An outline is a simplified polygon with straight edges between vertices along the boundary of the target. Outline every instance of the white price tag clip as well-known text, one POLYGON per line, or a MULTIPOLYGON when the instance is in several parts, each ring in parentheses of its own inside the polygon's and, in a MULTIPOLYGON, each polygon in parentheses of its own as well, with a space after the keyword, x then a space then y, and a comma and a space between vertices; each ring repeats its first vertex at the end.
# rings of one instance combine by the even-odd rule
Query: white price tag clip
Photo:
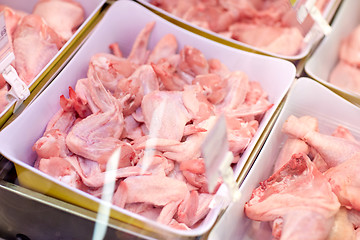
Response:
POLYGON ((6 96, 6 99, 10 102, 14 100, 15 99, 16 100, 14 112, 17 110, 22 103, 30 94, 30 92, 27 86, 19 77, 15 69, 10 65, 1 73, 6 81, 11 87, 6 96))
POLYGON ((308 15, 310 15, 315 22, 316 24, 315 28, 308 33, 307 36, 306 41, 310 41, 310 38, 319 38, 318 34, 323 34, 327 35, 331 33, 332 29, 331 27, 322 15, 322 14, 319 9, 315 6, 316 0, 306 0, 305 4, 300 5, 301 3, 303 1, 297 1, 296 5, 298 5, 294 8, 298 8, 297 13, 297 19, 301 25, 303 23, 308 15), (299 4, 300 6, 298 7, 299 4))
POLYGON ((238 190, 238 186, 236 182, 231 164, 234 158, 233 154, 229 150, 227 136, 227 132, 226 121, 224 115, 221 115, 211 130, 207 135, 205 140, 201 148, 203 157, 205 158, 206 173, 208 181, 208 186, 209 192, 213 192, 218 182, 218 179, 221 177, 227 188, 228 193, 227 196, 223 196, 215 197, 211 204, 212 206, 216 205, 225 208, 231 201, 235 202, 240 199, 240 193, 238 190))

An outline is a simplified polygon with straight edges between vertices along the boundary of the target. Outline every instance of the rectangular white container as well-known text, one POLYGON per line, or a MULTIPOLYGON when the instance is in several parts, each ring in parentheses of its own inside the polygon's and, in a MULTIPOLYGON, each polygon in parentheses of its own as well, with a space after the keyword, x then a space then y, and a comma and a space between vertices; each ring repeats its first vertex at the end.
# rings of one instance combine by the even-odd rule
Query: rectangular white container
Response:
POLYGON ((242 196, 239 202, 230 205, 220 220, 215 226, 209 236, 209 239, 224 239, 263 240, 272 239, 271 230, 268 223, 257 224, 245 216, 244 211, 244 205, 250 198, 253 190, 260 185, 259 183, 269 178, 272 173, 275 161, 287 137, 281 130, 283 124, 290 115, 294 115, 298 117, 305 115, 309 115, 317 118, 319 122, 319 129, 320 133, 331 134, 339 124, 348 128, 355 137, 360 140, 360 128, 358 122, 360 115, 360 109, 312 79, 306 78, 299 78, 290 91, 278 118, 265 143, 254 163, 248 175, 240 186, 239 190, 242 196))
MULTIPOLYGON (((285 59, 292 61, 296 61, 302 59, 309 54, 311 50, 319 40, 311 40, 305 44, 304 42, 304 47, 300 50, 298 54, 291 56, 284 55, 271 52, 243 43, 233 39, 227 38, 217 33, 201 27, 197 26, 178 17, 160 8, 150 4, 150 0, 136 0, 139 2, 149 8, 167 17, 170 21, 174 20, 178 22, 184 27, 190 26, 190 28, 195 29, 195 32, 201 35, 203 35, 225 44, 230 46, 234 46, 238 48, 243 49, 247 51, 254 52, 267 55, 285 59)), ((329 0, 329 1, 323 13, 323 17, 329 22, 332 18, 341 0, 329 0)))
POLYGON ((342 39, 350 34, 360 23, 360 1, 356 0, 343 0, 343 2, 339 9, 338 13, 336 15, 332 24, 332 32, 322 40, 318 47, 314 52, 305 65, 305 70, 308 75, 316 80, 329 87, 341 93, 345 93, 348 95, 358 98, 360 97, 360 95, 350 91, 344 90, 328 82, 331 72, 338 62, 338 55, 339 49, 342 39))
MULTIPOLYGON (((66 43, 43 69, 33 80, 29 85, 29 87, 31 90, 36 86, 34 85, 38 83, 42 80, 42 76, 44 72, 48 71, 53 64, 60 60, 61 56, 64 52, 66 50, 74 43, 74 40, 93 18, 99 13, 101 8, 107 0, 75 0, 83 6, 85 13, 85 20, 70 39, 66 43)), ((8 6, 14 9, 20 10, 29 13, 31 13, 38 0, 2 0, 0 4, 8 6)), ((8 104, 6 108, 0 113, 0 127, 4 123, 12 112, 15 100, 8 104)))
MULTIPOLYGON (((240 70, 246 73, 251 81, 258 81, 269 95, 269 99, 274 105, 265 115, 255 136, 235 168, 235 175, 238 175, 267 124, 290 87, 295 77, 295 66, 287 61, 254 54, 235 49, 212 41, 190 32, 168 22, 135 2, 125 0, 116 2, 112 5, 94 31, 64 69, 38 98, 16 119, 0 132, 0 152, 17 166, 18 176, 21 184, 31 188, 92 210, 97 211, 100 204, 105 204, 101 200, 79 190, 71 188, 34 168, 33 164, 36 156, 32 149, 33 144, 41 137, 50 118, 60 109, 59 100, 60 95, 68 96, 68 86, 74 87, 78 79, 86 77, 90 59, 95 54, 101 52, 109 52, 109 43, 118 42, 123 53, 127 56, 139 31, 149 22, 157 21, 149 39, 149 46, 151 50, 160 38, 168 33, 174 34, 179 44, 179 50, 187 44, 197 48, 204 53, 206 58, 217 58, 232 70, 240 70)), ((216 220, 220 211, 218 207, 212 209, 200 226, 188 231, 177 230, 160 224, 120 208, 113 206, 111 216, 154 231, 158 231, 163 235, 172 234, 171 238, 187 236, 198 236, 207 232, 216 220)))

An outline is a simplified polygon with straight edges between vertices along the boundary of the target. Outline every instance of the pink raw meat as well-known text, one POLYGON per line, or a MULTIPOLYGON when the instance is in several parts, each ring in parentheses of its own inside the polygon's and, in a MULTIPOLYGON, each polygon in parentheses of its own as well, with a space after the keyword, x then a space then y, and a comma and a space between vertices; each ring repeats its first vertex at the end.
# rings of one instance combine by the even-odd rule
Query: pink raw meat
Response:
POLYGON ((261 183, 259 187, 254 190, 251 198, 245 205, 245 212, 248 217, 254 220, 261 221, 272 221, 280 217, 284 220, 282 228, 281 239, 311 239, 324 239, 328 235, 333 223, 333 218, 339 209, 340 205, 336 196, 331 190, 331 187, 327 180, 316 168, 307 156, 303 154, 294 154, 289 162, 272 175, 269 179, 261 183), (306 238, 304 236, 304 227, 306 230, 306 238))
POLYGON ((67 134, 71 128, 74 124, 76 119, 75 113, 71 111, 65 111, 62 109, 60 109, 53 117, 48 123, 45 131, 47 132, 48 131, 52 129, 57 129, 62 132, 67 134))
POLYGON ((55 32, 49 27, 46 24, 41 17, 34 15, 28 15, 22 19, 15 31, 13 37, 13 44, 15 59, 15 67, 21 79, 28 85, 33 79, 46 65, 57 53, 62 46, 61 40, 55 32))
POLYGON ((199 193, 196 191, 191 191, 181 203, 178 208, 177 211, 177 216, 176 220, 180 223, 184 223, 188 226, 190 227, 196 222, 194 221, 199 202, 199 193))
POLYGON ((348 128, 347 128, 343 126, 338 126, 333 133, 332 136, 338 137, 350 140, 356 143, 359 143, 356 139, 351 133, 348 128))
MULTIPOLYGON (((234 159, 238 160, 256 132, 263 113, 272 106, 267 100, 267 95, 257 83, 250 82, 245 74, 239 71, 231 72, 220 60, 213 59, 208 61, 203 53, 194 47, 186 46, 177 54, 177 42, 172 34, 165 35, 155 46, 151 53, 147 47, 150 35, 155 23, 148 23, 138 36, 128 58, 124 58, 119 46, 116 42, 109 46, 114 55, 101 53, 94 56, 91 60, 87 78, 79 79, 74 90, 69 87, 69 99, 61 95, 60 102, 61 110, 51 119, 43 136, 34 146, 34 150, 38 152, 38 159, 34 167, 45 164, 48 159, 58 158, 47 165, 56 167, 60 158, 71 165, 72 174, 79 180, 77 188, 97 197, 101 196, 106 174, 111 173, 115 175, 115 183, 116 189, 112 201, 116 205, 160 223, 184 230, 197 227, 210 210, 209 205, 215 194, 209 194, 204 161, 200 148, 208 132, 214 125, 219 115, 225 113, 227 119, 230 150, 236 155, 234 159), (118 168, 110 172, 107 168, 110 157, 120 148, 121 152, 117 163, 118 168)), ((215 193, 222 182, 219 178, 215 193)))
POLYGON ((119 139, 122 133, 124 120, 118 101, 106 91, 100 81, 96 79, 90 78, 88 79, 93 83, 89 85, 90 96, 100 112, 91 115, 77 122, 66 137, 66 143, 68 147, 72 152, 91 160, 98 161, 103 164, 107 164, 100 158, 105 154, 110 152, 118 146, 124 145, 119 139))
POLYGON ((167 225, 170 224, 170 223, 174 216, 177 212, 181 200, 177 201, 174 201, 167 204, 163 207, 161 211, 156 220, 157 222, 162 223, 167 225))
POLYGON ((119 81, 116 88, 114 95, 117 99, 122 102, 123 108, 123 114, 126 116, 131 114, 136 111, 136 110, 142 103, 143 97, 150 93, 154 91, 159 90, 159 82, 157 78, 156 74, 151 66, 152 65, 143 65, 139 67, 128 77, 119 81))
POLYGON ((156 206, 164 206, 173 201, 183 200, 188 192, 187 187, 185 183, 172 178, 156 175, 152 176, 143 176, 129 177, 124 180, 123 183, 126 187, 125 198, 126 196, 126 203, 150 203, 156 206))
POLYGON ((134 72, 136 68, 135 64, 127 59, 118 57, 111 54, 103 53, 99 53, 92 56, 90 61, 89 70, 89 75, 97 74, 98 77, 103 84, 106 89, 113 93, 114 93, 120 80, 128 77, 134 72))
POLYGON ((33 147, 33 150, 37 152, 38 157, 42 158, 61 157, 63 158, 70 154, 65 142, 66 136, 65 134, 57 129, 51 129, 44 134, 44 136, 37 140, 33 147))
POLYGON ((182 100, 182 92, 176 92, 154 91, 144 96, 141 105, 142 110, 144 117, 145 123, 148 129, 150 129, 150 134, 152 134, 152 137, 160 138, 169 139, 180 141, 183 135, 185 126, 188 121, 190 121, 190 116, 182 100), (157 132, 151 132, 152 129, 157 132))
POLYGON ((182 76, 178 72, 176 68, 180 60, 180 56, 178 55, 174 55, 166 59, 160 59, 157 64, 152 63, 151 65, 159 79, 162 84, 162 89, 173 91, 179 91, 183 90, 184 86, 187 82, 188 81, 187 79, 183 79, 182 76))
POLYGON ((308 154, 309 152, 309 146, 303 141, 299 139, 291 138, 289 138, 282 147, 274 166, 274 172, 275 172, 279 169, 291 159, 291 156, 296 153, 301 153, 308 154))
MULTIPOLYGON (((275 163, 274 172, 281 168, 291 157, 293 154, 300 153, 309 154, 310 152, 310 147, 303 141, 302 140, 289 137, 282 148, 275 163)), ((318 122, 316 118, 309 116, 306 116, 306 115, 299 118, 299 121, 306 126, 309 130, 318 131, 318 122)))
POLYGON ((146 63, 149 56, 149 50, 147 50, 147 47, 150 35, 155 24, 155 22, 149 22, 142 30, 138 35, 134 43, 131 51, 128 57, 128 60, 138 65, 140 65, 146 63))
POLYGON ((360 152, 360 145, 350 140, 345 139, 327 135, 312 130, 307 126, 299 121, 299 119, 294 116, 289 116, 289 117, 284 124, 282 130, 286 133, 303 140, 317 151, 323 158, 327 164, 331 167, 335 166, 345 161, 354 155, 355 153, 360 152))
MULTIPOLYGON (((164 154, 165 157, 172 159, 179 162, 200 157, 201 153, 200 147, 204 140, 207 134, 207 132, 201 132, 192 135, 188 137, 185 141, 180 144, 169 146, 167 148, 163 149, 165 153, 164 154)), ((213 116, 205 120, 198 124, 198 126, 205 129, 209 131, 214 125, 217 119, 215 116, 213 116)))
POLYGON ((195 77, 196 75, 207 74, 209 69, 208 63, 207 60, 201 51, 193 47, 186 45, 180 50, 180 61, 178 66, 178 70, 183 74, 188 75, 195 77))
POLYGON ((63 158, 57 157, 52 157, 48 159, 41 159, 39 162, 39 170, 65 183, 69 184, 69 185, 77 188, 80 187, 81 182, 80 178, 73 167, 68 161, 63 158))
POLYGON ((329 78, 329 82, 340 88, 351 92, 360 93, 360 70, 356 67, 352 66, 344 61, 345 60, 342 60, 338 62, 338 63, 332 71, 329 78))
POLYGON ((80 165, 77 158, 67 158, 63 160, 65 160, 69 162, 73 167, 78 175, 80 176, 83 183, 87 186, 93 188, 97 188, 102 187, 105 183, 106 185, 105 178, 106 180, 105 175, 110 173, 111 171, 114 175, 115 179, 111 179, 110 182, 115 181, 120 178, 125 178, 131 176, 135 176, 142 175, 141 173, 141 169, 138 167, 134 166, 124 167, 120 167, 116 170, 112 170, 100 171, 100 169, 96 170, 98 171, 93 171, 86 175, 83 173, 83 169, 80 165))
MULTIPOLYGON (((219 76, 224 80, 231 72, 227 67, 227 66, 217 59, 210 59, 208 60, 209 68, 209 73, 211 74, 215 74, 219 76)), ((226 83, 225 81, 224 83, 226 83)))
POLYGON ((235 72, 231 72, 225 80, 227 84, 226 87, 226 95, 223 101, 221 102, 216 106, 219 112, 227 111, 231 111, 237 108, 243 104, 246 98, 247 93, 249 88, 249 81, 247 76, 244 72, 238 71, 233 71, 235 72))
POLYGON ((196 76, 192 83, 193 84, 198 84, 202 87, 203 91, 203 95, 205 95, 208 100, 213 104, 217 104, 219 103, 225 98, 226 94, 226 80, 221 78, 218 74, 210 73, 209 74, 199 75, 196 76))
POLYGON ((232 38, 236 40, 240 41, 258 48, 271 52, 289 56, 297 54, 301 48, 303 43, 303 37, 299 29, 287 27, 267 26, 265 25, 261 26, 254 24, 246 24, 243 23, 234 25, 229 29, 232 33, 232 38))
POLYGON ((345 38, 344 38, 340 46, 339 55, 339 59, 351 65, 356 67, 360 67, 360 43, 359 45, 360 39, 360 26, 358 26, 345 38))
POLYGON ((159 60, 163 59, 167 59, 172 56, 176 54, 178 46, 177 40, 173 34, 168 34, 166 35, 160 39, 152 51, 148 59, 148 63, 158 63, 159 60))
POLYGON ((185 87, 184 85, 184 90, 182 93, 182 100, 185 107, 189 113, 193 124, 197 124, 200 122, 205 120, 214 115, 214 108, 213 104, 210 103, 199 85, 186 85, 185 87))
MULTIPOLYGON (((229 145, 229 150, 232 151, 234 156, 236 156, 244 152, 254 136, 259 126, 259 122, 257 120, 245 121, 243 119, 234 117, 227 115, 226 114, 227 133, 227 137, 229 145)), ((238 159, 234 158, 234 160, 236 163, 238 159)))
POLYGON ((360 153, 356 153, 349 159, 330 169, 325 172, 325 176, 327 177, 329 182, 331 185, 333 191, 337 196, 341 204, 349 208, 353 208, 360 211, 360 201, 359 197, 360 191, 359 185, 360 186, 359 168, 360 166, 360 153))
POLYGON ((71 38, 76 29, 81 25, 85 18, 85 14, 84 10, 81 5, 77 2, 72 0, 40 0, 34 7, 33 13, 42 17, 46 22, 62 39, 64 43, 71 38))

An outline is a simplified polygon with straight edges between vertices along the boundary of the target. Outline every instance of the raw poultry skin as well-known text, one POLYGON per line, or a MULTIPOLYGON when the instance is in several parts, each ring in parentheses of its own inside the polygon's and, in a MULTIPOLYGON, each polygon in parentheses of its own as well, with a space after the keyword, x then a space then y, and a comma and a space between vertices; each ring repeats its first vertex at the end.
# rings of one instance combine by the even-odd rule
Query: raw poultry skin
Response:
MULTIPOLYGON (((272 105, 260 84, 252 81, 242 71, 231 71, 217 59, 208 60, 202 52, 195 48, 187 45, 181 50, 174 35, 168 34, 162 37, 151 52, 147 46, 151 32, 156 22, 149 22, 138 35, 128 57, 123 56, 119 45, 112 43, 109 47, 116 55, 108 53, 98 53, 91 58, 87 77, 77 81, 75 88, 69 87, 69 98, 60 96, 60 109, 48 123, 45 133, 32 147, 38 156, 34 166, 60 180, 100 198, 106 177, 110 157, 121 148, 120 156, 116 161, 117 169, 112 170, 116 183, 112 203, 117 206, 178 229, 187 230, 198 226, 210 210, 209 205, 217 191, 209 192, 201 146, 208 132, 214 125, 220 114, 225 114, 228 125, 229 144, 236 164, 256 132, 263 116, 272 105), (51 169, 51 163, 53 168, 58 168, 56 172, 51 169)), ((222 181, 219 178, 216 190, 222 181)))
MULTIPOLYGON (((273 53, 288 56, 292 56, 298 54, 304 46, 304 33, 308 27, 303 27, 297 22, 295 14, 291 7, 288 0, 224 0, 220 1, 208 0, 195 1, 161 0, 151 0, 150 3, 182 19, 187 22, 197 26, 214 32, 226 38, 230 38, 260 49, 273 53)), ((320 11, 324 10, 329 0, 316 1, 316 6, 320 11)), ((308 20, 305 25, 308 25, 308 20)))
POLYGON ((265 181, 261 183, 259 187, 254 190, 250 199, 245 206, 245 212, 248 217, 257 221, 272 221, 272 231, 274 239, 355 239, 359 231, 360 220, 359 207, 358 166, 360 162, 360 144, 346 127, 339 125, 331 135, 319 133, 317 119, 309 116, 297 117, 290 115, 281 128, 288 136, 284 147, 281 151, 276 162, 274 174, 265 181), (299 147, 299 142, 308 144, 307 148, 299 147), (288 161, 284 160, 284 156, 288 156, 288 161))
POLYGON ((355 93, 360 93, 360 31, 360 26, 357 26, 352 32, 341 41, 339 49, 339 59, 335 66, 330 73, 328 81, 338 87, 344 90, 355 93))
POLYGON ((75 31, 81 24, 85 18, 84 10, 80 4, 72 0, 41 0, 34 6, 33 14, 39 15, 44 19, 48 26, 52 28, 60 37, 64 43, 69 40, 75 31))
MULTIPOLYGON (((84 11, 80 4, 72 0, 41 0, 34 6, 34 12, 28 13, 8 7, 4 5, 0 5, 0 11, 4 11, 7 32, 11 47, 16 58, 12 64, 17 71, 21 79, 28 85, 29 85, 51 60, 81 24, 84 20, 84 11)), ((9 88, 8 86, 4 87, 1 84, 0 103, 0 113, 8 106, 8 102, 5 96, 9 88)))
POLYGON ((62 46, 61 40, 58 36, 44 21, 41 17, 34 15, 28 15, 21 20, 14 33, 13 38, 13 46, 15 58, 15 67, 21 79, 28 85, 33 79, 45 66, 49 62, 62 46))

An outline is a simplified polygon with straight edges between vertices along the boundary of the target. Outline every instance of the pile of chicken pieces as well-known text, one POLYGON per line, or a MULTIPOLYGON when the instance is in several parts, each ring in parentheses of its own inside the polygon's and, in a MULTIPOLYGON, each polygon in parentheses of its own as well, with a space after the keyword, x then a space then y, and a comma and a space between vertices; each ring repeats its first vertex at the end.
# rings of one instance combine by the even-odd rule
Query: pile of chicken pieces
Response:
MULTIPOLYGON (((240 71, 231 71, 217 59, 206 59, 203 53, 196 48, 187 45, 178 51, 178 43, 174 35, 168 33, 160 39, 152 50, 148 50, 148 41, 156 22, 150 22, 139 33, 128 56, 124 57, 118 43, 109 45, 112 53, 98 53, 91 58, 86 78, 77 81, 75 89, 69 87, 69 99, 61 95, 60 100, 61 109, 50 121, 43 135, 32 147, 38 156, 34 166, 42 171, 71 186, 80 189, 97 197, 101 197, 106 174, 113 172, 116 184, 112 201, 115 205, 163 224, 180 229, 189 229, 197 226, 210 210, 209 205, 216 191, 209 193, 205 170, 205 163, 201 153, 201 146, 208 132, 214 125, 220 115, 224 114, 226 118, 229 147, 235 157, 235 165, 253 137, 265 112, 273 106, 258 82, 250 81, 245 73, 240 71), (119 156, 115 159, 117 168, 109 170, 109 161, 117 152, 119 156)), ((219 179, 218 186, 222 183, 219 179)))
POLYGON ((360 163, 360 144, 346 127, 340 126, 330 135, 319 132, 317 119, 310 116, 296 117, 291 115, 283 125, 282 131, 288 136, 276 160, 273 175, 263 182, 253 192, 251 198, 245 205, 245 213, 252 220, 270 222, 274 239, 360 239, 360 208, 358 180, 359 180, 358 167, 360 163))
MULTIPOLYGON (((0 5, 0 11, 4 13, 7 34, 9 39, 10 46, 15 56, 15 60, 12 64, 22 81, 28 86, 35 78, 71 37, 78 27, 81 25, 85 18, 85 13, 83 7, 78 3, 72 0, 39 0, 34 7, 33 12, 29 14, 20 10, 16 10, 4 5, 0 5)), ((8 103, 6 96, 9 87, 1 75, 0 76, 0 112, 2 112, 8 103)))
POLYGON ((329 78, 329 82, 337 86, 342 89, 359 94, 360 92, 360 53, 359 55, 360 47, 360 26, 359 24, 349 35, 342 39, 339 49, 339 61, 331 72, 329 78))
MULTIPOLYGON (((288 56, 297 55, 304 44, 304 28, 298 23, 294 10, 293 12, 289 0, 199 0, 190 0, 186 1, 172 0, 151 0, 150 3, 186 21, 202 28, 210 30, 217 33, 226 38, 230 38, 273 53, 288 56)), ((329 0, 317 0, 316 7, 322 11, 329 0)))

